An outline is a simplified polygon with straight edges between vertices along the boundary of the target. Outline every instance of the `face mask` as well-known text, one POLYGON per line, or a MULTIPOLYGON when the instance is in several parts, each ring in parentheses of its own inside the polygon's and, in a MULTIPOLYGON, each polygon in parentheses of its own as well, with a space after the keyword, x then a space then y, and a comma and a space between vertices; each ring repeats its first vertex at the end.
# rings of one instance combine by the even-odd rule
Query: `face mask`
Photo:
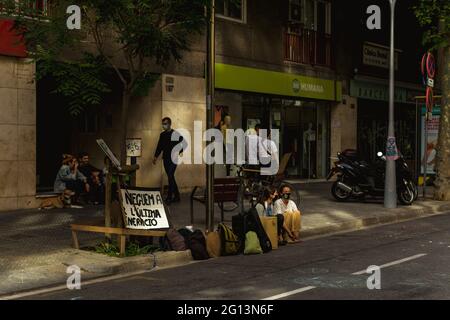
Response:
POLYGON ((288 200, 290 197, 290 193, 286 193, 282 195, 282 198, 286 200, 288 200))
POLYGON ((163 130, 168 130, 170 127, 171 126, 167 124, 163 124, 162 126, 163 130))

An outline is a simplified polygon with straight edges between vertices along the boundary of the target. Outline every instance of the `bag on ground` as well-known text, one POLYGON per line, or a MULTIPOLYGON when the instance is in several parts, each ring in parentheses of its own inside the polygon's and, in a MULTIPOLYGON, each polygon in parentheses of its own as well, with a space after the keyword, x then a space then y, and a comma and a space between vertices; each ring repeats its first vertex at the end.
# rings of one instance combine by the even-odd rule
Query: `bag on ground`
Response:
POLYGON ((246 235, 245 244, 244 254, 246 255, 255 254, 262 254, 263 252, 262 247, 261 249, 260 243, 258 237, 256 233, 252 231, 248 231, 246 235))
POLYGON ((170 245, 171 249, 174 251, 183 251, 187 250, 187 248, 185 240, 183 236, 175 229, 171 228, 167 232, 166 236, 170 245))
POLYGON ((220 235, 218 231, 207 233, 206 240, 207 251, 210 257, 216 258, 220 256, 222 248, 220 235))
POLYGON ((250 231, 254 231, 257 235, 262 249, 264 253, 266 253, 272 250, 272 245, 270 240, 262 224, 259 216, 257 211, 255 207, 252 207, 245 215, 245 221, 246 232, 250 231))
POLYGON ((232 216, 232 228, 233 232, 237 235, 239 242, 239 252, 242 253, 244 249, 245 245, 245 237, 246 231, 245 218, 245 214, 239 214, 232 216))
POLYGON ((240 243, 238 237, 233 231, 233 230, 226 225, 222 223, 220 223, 218 227, 219 232, 220 236, 221 246, 221 255, 226 256, 231 255, 235 255, 239 253, 240 245, 240 243))
POLYGON ((204 260, 209 259, 209 257, 206 246, 206 240, 201 230, 196 230, 189 235, 188 242, 188 247, 191 251, 192 257, 193 255, 194 260, 204 260))

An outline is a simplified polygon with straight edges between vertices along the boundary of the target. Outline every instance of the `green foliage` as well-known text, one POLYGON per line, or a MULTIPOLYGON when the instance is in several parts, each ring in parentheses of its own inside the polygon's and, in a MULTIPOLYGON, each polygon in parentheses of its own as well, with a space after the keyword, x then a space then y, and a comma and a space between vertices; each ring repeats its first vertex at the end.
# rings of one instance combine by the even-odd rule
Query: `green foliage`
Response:
POLYGON ((427 28, 424 34, 423 43, 426 46, 431 50, 441 48, 450 45, 450 1, 446 0, 419 0, 419 4, 413 7, 415 14, 421 26, 427 28))
POLYGON ((14 15, 16 31, 24 37, 31 58, 37 62, 37 80, 46 76, 53 76, 58 84, 55 92, 71 100, 69 108, 76 115, 84 107, 101 103, 103 95, 111 90, 110 83, 105 80, 112 77, 106 70, 114 70, 114 74, 122 83, 124 92, 140 96, 145 95, 158 78, 150 72, 155 64, 165 67, 172 61, 181 61, 183 51, 189 50, 190 40, 193 35, 202 33, 205 27, 204 7, 210 0, 59 0, 49 1, 49 12, 40 12, 33 8, 28 1, 0 0, 0 5, 6 9, 1 14, 8 16, 14 15), (66 24, 69 16, 66 12, 67 6, 76 4, 81 7, 82 13, 82 30, 69 30, 66 24))
MULTIPOLYGON (((154 245, 149 245, 141 247, 137 243, 129 242, 126 248, 125 255, 127 257, 147 254, 152 253, 159 250, 159 247, 154 245)), ((94 247, 94 251, 98 253, 103 254, 114 257, 120 257, 120 250, 118 246, 115 242, 103 242, 98 244, 98 245, 94 247)))

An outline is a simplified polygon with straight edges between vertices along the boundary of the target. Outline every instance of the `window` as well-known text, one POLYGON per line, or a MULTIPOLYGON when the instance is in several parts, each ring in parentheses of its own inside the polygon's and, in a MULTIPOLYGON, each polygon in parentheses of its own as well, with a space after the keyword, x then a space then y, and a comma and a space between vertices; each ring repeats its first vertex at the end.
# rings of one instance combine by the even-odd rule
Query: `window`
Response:
POLYGON ((226 19, 246 23, 246 0, 216 0, 216 16, 226 19))
POLYGON ((303 28, 316 31, 327 34, 331 34, 331 2, 327 0, 289 0, 290 5, 289 8, 289 19, 291 23, 297 24, 299 23, 303 25, 303 28))

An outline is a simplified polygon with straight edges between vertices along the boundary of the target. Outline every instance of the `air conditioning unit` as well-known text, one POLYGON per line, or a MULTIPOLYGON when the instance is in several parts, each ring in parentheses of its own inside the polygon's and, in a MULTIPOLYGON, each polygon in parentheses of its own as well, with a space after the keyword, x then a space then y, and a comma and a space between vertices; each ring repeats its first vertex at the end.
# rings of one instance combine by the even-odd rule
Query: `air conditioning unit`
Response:
POLYGON ((289 0, 289 22, 292 23, 301 23, 301 0, 289 0))

